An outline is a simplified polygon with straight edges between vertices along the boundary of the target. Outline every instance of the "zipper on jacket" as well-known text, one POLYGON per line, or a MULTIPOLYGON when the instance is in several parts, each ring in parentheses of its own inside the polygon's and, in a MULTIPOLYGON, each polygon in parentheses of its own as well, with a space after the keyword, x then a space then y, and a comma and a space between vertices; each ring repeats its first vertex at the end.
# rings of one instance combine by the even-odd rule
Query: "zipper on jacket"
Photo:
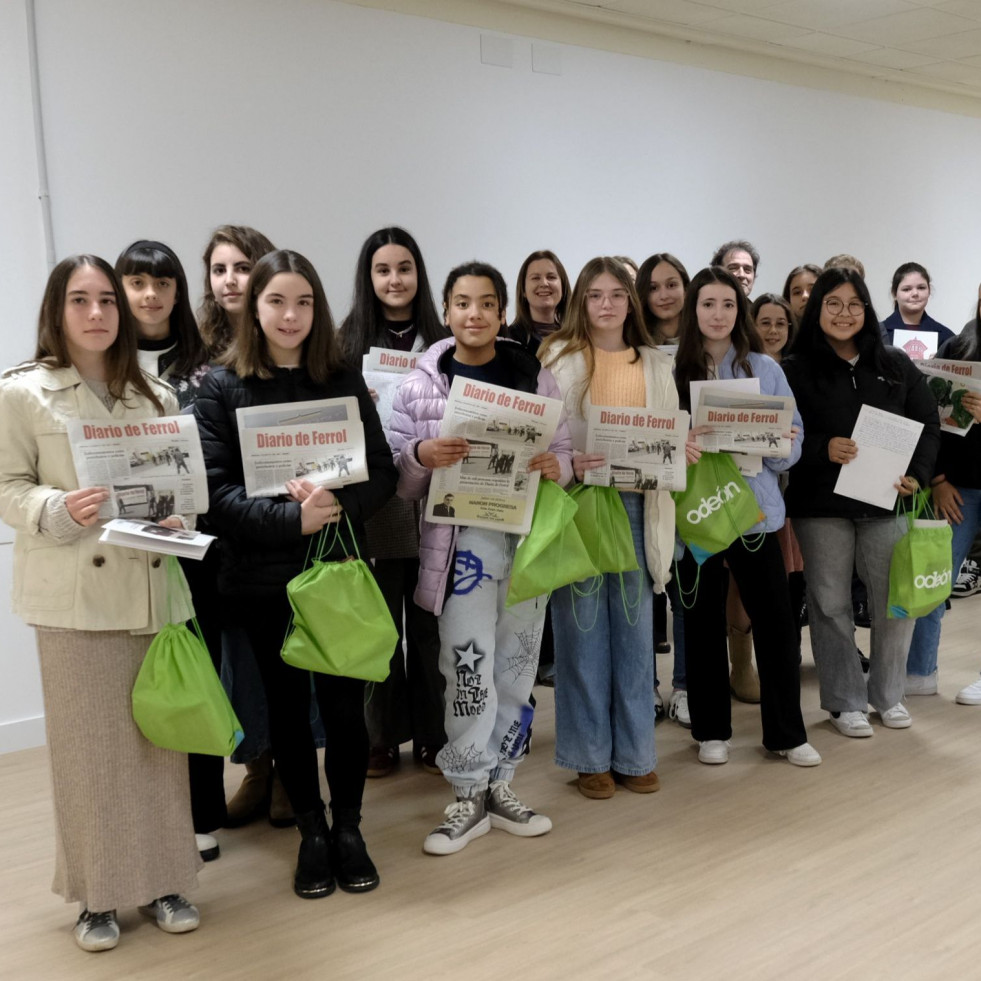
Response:
POLYGON ((850 364, 849 363, 849 368, 852 385, 853 389, 857 391, 857 386, 855 374, 855 366, 850 364))

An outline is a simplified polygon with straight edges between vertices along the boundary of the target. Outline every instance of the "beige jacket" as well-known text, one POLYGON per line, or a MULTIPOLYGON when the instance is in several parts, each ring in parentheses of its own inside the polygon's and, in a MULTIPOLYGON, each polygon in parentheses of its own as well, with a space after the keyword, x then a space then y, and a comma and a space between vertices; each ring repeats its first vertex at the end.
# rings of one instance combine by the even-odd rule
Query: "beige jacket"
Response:
MULTIPOLYGON (((31 625, 82 630, 125 630, 134 633, 156 633, 167 621, 166 563, 161 555, 99 543, 102 524, 41 532, 41 515, 48 499, 78 487, 66 430, 67 419, 129 420, 158 414, 146 398, 129 389, 124 400, 117 401, 111 413, 72 367, 54 369, 37 364, 9 369, 0 380, 0 517, 16 531, 13 578, 13 610, 31 625)), ((170 386, 148 377, 168 416, 178 412, 178 403, 170 386)))
MULTIPOLYGON (((675 517, 674 503, 667 491, 644 491, 645 557, 656 590, 659 594, 670 579, 674 551, 675 517)), ((587 367, 584 353, 580 351, 567 354, 553 347, 545 364, 559 385, 568 417, 568 425, 575 452, 585 453, 587 421, 591 402, 587 387, 587 367), (580 405, 580 399, 585 389, 585 395, 580 405)), ((678 409, 679 399, 672 371, 673 362, 670 357, 650 347, 640 348, 646 384, 646 407, 658 409, 678 409)))

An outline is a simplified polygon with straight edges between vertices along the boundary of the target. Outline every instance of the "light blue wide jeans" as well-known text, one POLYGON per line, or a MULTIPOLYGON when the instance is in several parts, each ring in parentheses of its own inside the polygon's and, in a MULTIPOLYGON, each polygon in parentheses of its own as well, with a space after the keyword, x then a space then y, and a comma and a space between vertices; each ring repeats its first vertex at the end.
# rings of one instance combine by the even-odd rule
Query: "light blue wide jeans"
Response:
MULTIPOLYGON (((639 571, 622 574, 610 574, 602 575, 599 589, 587 596, 574 595, 574 587, 564 587, 552 594, 551 604, 555 645, 555 684, 556 764, 583 773, 600 773, 612 770, 627 776, 645 775, 655 769, 653 670, 653 617, 652 584, 644 554, 644 495, 626 492, 621 495, 629 519, 639 571)), ((590 581, 576 584, 581 591, 590 588, 590 581)))

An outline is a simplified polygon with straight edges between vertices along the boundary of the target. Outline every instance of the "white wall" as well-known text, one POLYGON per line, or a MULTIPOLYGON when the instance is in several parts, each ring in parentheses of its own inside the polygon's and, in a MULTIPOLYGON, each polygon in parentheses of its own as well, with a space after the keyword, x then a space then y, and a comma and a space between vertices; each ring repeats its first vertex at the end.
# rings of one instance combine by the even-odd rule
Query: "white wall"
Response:
MULTIPOLYGON (((478 28, 319 0, 215 0, 206 4, 183 0, 102 0, 97 4, 37 0, 42 93, 57 254, 92 250, 111 259, 132 239, 151 236, 170 242, 184 258, 192 283, 201 282, 200 253, 212 227, 224 221, 256 225, 277 244, 306 252, 320 270, 337 315, 348 306, 355 258, 363 237, 382 224, 402 223, 417 235, 437 289, 450 265, 475 256, 498 263, 511 280, 527 251, 548 246, 560 254, 572 274, 593 254, 674 251, 694 273, 725 238, 749 237, 763 254, 758 289, 779 289, 790 266, 849 250, 865 260, 874 298, 885 314, 890 271, 909 257, 924 262, 936 276, 932 314, 956 329, 969 317, 981 271, 981 225, 974 219, 981 119, 822 91, 513 35, 513 68, 481 65, 478 28), (532 44, 559 56, 561 76, 531 71, 532 44)), ((22 14, 7 4, 0 15, 0 77, 5 95, 0 203, 14 216, 0 226, 2 269, 14 269, 15 314, 0 321, 0 350, 9 362, 28 353, 43 269, 36 209, 29 208, 35 184, 22 14)), ((0 727, 15 716, 0 703, 0 727)))

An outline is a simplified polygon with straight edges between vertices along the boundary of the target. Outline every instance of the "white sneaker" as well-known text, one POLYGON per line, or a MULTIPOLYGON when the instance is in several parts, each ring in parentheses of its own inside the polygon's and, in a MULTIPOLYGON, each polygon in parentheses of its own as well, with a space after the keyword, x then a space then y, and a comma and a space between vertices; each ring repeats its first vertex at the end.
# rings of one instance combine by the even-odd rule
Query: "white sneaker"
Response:
POLYGON ((688 705, 688 698, 686 690, 674 689, 670 697, 667 714, 669 718, 674 720, 683 727, 691 729, 691 720, 688 705))
POLYGON ((663 699, 658 688, 654 688, 654 695, 655 717, 655 723, 661 721, 665 715, 665 711, 663 699))
POLYGON ((979 679, 959 691, 955 698, 956 703, 964 705, 981 705, 981 679, 979 679))
POLYGON ((809 767, 818 765, 823 761, 820 755, 809 743, 805 743, 789 749, 777 751, 777 755, 784 757, 793 765, 804 767, 809 767))
POLYGON ((708 740, 699 742, 698 760, 704 764, 715 765, 724 764, 728 762, 729 754, 729 741, 723 740, 708 740))
POLYGON ((934 670, 930 675, 919 675, 907 674, 905 682, 905 694, 908 696, 925 696, 938 694, 938 671, 934 670))
POLYGON ((189 932, 197 929, 200 924, 200 915, 198 909, 181 896, 177 894, 170 894, 154 900, 150 905, 137 907, 141 913, 156 921, 159 928, 165 932, 177 934, 189 932))
POLYGON ((114 949, 119 942, 120 932, 115 910, 100 912, 91 912, 85 908, 80 914, 76 922, 73 932, 77 945, 83 950, 93 952, 114 949))
POLYGON ((858 711, 848 711, 839 713, 838 717, 829 714, 829 720, 834 727, 845 736, 858 738, 869 737, 873 736, 873 730, 865 713, 858 711))
POLYGON ((490 826, 521 837, 533 837, 548 833, 552 828, 552 822, 547 816, 536 813, 521 802, 512 791, 508 782, 503 780, 497 780, 490 783, 485 803, 485 807, 490 821, 490 826))
POLYGON ((879 713, 881 721, 884 727, 895 729, 904 729, 912 726, 912 719, 906 707, 901 703, 897 704, 886 710, 879 713))
POLYGON ((472 840, 488 833, 491 828, 490 819, 485 810, 485 794, 481 792, 477 797, 470 799, 460 799, 445 808, 445 820, 426 837, 423 846, 424 853, 437 855, 452 854, 461 850, 472 840))
POLYGON ((214 836, 207 834, 201 834, 195 833, 196 845, 202 861, 207 862, 213 861, 220 857, 220 847, 218 841, 214 836))

